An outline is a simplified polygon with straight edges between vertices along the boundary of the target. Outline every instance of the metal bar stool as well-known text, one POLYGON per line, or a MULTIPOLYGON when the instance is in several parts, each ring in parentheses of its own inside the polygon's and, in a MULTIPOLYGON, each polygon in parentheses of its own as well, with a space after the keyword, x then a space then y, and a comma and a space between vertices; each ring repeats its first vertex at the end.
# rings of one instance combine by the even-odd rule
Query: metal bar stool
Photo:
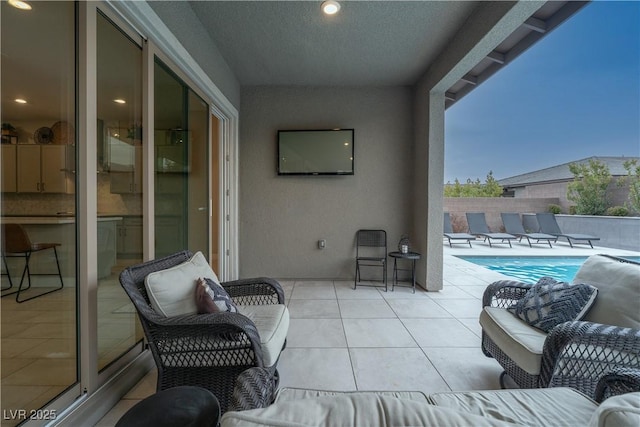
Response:
POLYGON ((13 283, 6 258, 9 257, 25 257, 25 265, 17 291, 4 293, 0 296, 3 297, 16 294, 16 302, 21 303, 62 289, 64 285, 59 263, 56 247, 61 245, 58 243, 32 243, 23 227, 18 224, 2 224, 2 257, 6 272, 5 274, 8 276, 9 286, 1 289, 3 291, 7 291, 13 288, 13 283), (30 273, 29 263, 32 253, 41 251, 48 249, 53 249, 57 268, 57 273, 30 273), (42 293, 24 299, 20 299, 21 293, 31 288, 31 275, 57 275, 60 280, 60 286, 42 293), (23 289, 25 274, 28 280, 28 285, 23 289))

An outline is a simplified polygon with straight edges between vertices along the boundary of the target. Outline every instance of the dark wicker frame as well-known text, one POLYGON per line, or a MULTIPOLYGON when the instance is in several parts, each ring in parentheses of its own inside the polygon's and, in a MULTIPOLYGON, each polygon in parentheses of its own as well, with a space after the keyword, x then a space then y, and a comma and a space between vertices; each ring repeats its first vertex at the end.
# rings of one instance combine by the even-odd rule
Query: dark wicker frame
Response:
POLYGON ((595 392, 595 400, 600 403, 610 397, 633 392, 640 392, 640 370, 624 368, 622 369, 618 369, 604 376, 597 384, 595 392))
MULTIPOLYGON (((543 347, 542 362, 540 375, 531 375, 522 369, 500 349, 498 345, 490 339, 483 330, 482 337, 482 351, 489 357, 495 358, 505 371, 501 376, 501 385, 504 389, 503 375, 509 375, 520 388, 554 387, 572 387, 595 399, 597 383, 607 374, 625 368, 640 369, 640 330, 580 321, 573 321, 560 324, 552 329, 547 336, 543 347)), ((489 306, 507 308, 523 297, 531 285, 516 281, 504 280, 490 284, 483 294, 483 307, 489 306)), ((621 263, 629 261, 620 259, 621 263)))
MULTIPOLYGON (((223 413, 229 405, 236 378, 243 371, 252 367, 263 367, 263 354, 257 329, 250 319, 239 313, 222 313, 168 317, 158 313, 151 307, 143 281, 148 274, 175 266, 188 260, 193 255, 188 251, 183 251, 166 257, 129 267, 120 274, 120 283, 135 306, 158 371, 157 391, 177 386, 190 385, 203 387, 212 391, 219 401, 223 413)), ((275 304, 284 304, 284 294, 279 282, 269 278, 254 278, 221 283, 236 304, 252 305, 275 304)), ((276 364, 267 369, 276 377, 276 364)))

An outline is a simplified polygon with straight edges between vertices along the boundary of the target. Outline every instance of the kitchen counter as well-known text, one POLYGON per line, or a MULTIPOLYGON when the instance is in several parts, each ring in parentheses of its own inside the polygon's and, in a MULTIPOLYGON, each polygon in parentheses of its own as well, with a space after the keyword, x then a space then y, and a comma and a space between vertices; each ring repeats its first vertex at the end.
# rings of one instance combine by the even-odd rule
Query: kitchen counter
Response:
MULTIPOLYGON (((42 215, 38 216, 18 215, 0 217, 0 223, 17 223, 23 226, 32 242, 54 242, 60 245, 57 249, 60 266, 64 279, 65 286, 75 283, 76 238, 75 227, 76 220, 75 216, 65 214, 61 215, 42 215)), ((110 277, 112 268, 116 264, 117 248, 117 228, 124 216, 98 216, 97 223, 98 278, 110 277)), ((34 266, 34 271, 54 271, 55 265, 51 265, 52 257, 44 256, 34 253, 30 262, 30 267, 34 266)), ((22 259, 14 258, 9 260, 11 271, 21 271, 22 259)), ((39 283, 46 283, 43 278, 39 283)))
MULTIPOLYGON (((50 216, 2 216, 0 220, 3 223, 15 223, 24 225, 29 224, 33 224, 44 225, 49 224, 53 225, 64 224, 71 224, 75 223, 75 217, 71 216, 52 215, 50 216)), ((124 218, 121 216, 98 216, 98 222, 109 221, 119 221, 124 218)))

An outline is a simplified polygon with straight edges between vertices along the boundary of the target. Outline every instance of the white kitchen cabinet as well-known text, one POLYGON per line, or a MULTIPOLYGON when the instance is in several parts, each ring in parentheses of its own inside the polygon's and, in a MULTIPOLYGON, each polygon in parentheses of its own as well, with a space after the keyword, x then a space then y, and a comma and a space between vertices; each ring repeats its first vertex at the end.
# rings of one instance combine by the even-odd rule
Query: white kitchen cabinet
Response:
POLYGON ((17 145, 2 144, 2 149, 1 153, 2 159, 2 179, 1 192, 16 192, 17 190, 16 161, 17 145))
POLYGON ((17 170, 17 191, 27 193, 63 193, 72 192, 73 187, 72 178, 67 176, 71 173, 67 165, 67 153, 71 146, 65 145, 47 145, 26 144, 22 145, 17 145, 17 154, 16 158, 17 170))
POLYGON ((119 165, 118 168, 112 167, 110 174, 110 189, 111 193, 116 193, 120 194, 125 193, 142 193, 142 145, 137 145, 135 146, 130 146, 130 164, 126 165, 119 165))

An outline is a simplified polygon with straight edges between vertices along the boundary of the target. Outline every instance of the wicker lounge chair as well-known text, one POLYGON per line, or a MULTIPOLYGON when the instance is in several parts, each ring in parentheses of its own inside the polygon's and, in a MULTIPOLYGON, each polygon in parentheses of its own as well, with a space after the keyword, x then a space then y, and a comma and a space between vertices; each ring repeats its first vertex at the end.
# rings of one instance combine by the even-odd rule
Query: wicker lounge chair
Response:
POLYGON ((251 367, 265 367, 277 378, 276 364, 281 346, 277 349, 270 366, 267 362, 266 351, 259 335, 259 328, 249 317, 242 314, 242 306, 254 307, 255 312, 264 311, 267 305, 285 304, 283 290, 277 281, 267 278, 248 279, 220 283, 238 306, 238 313, 224 312, 166 317, 152 308, 145 286, 145 277, 151 273, 174 267, 189 260, 192 254, 186 250, 163 258, 128 267, 120 274, 120 282, 136 308, 158 371, 157 391, 179 386, 198 386, 210 390, 218 399, 223 413, 229 405, 237 375, 251 367))
POLYGON ((475 240, 475 236, 467 233, 454 233, 451 222, 450 215, 448 212, 444 212, 444 225, 443 227, 444 235, 448 240, 450 247, 455 243, 468 243, 471 248, 472 246, 470 241, 475 240))
POLYGON ((519 238, 519 242, 524 238, 526 238, 530 247, 532 247, 532 240, 537 240, 533 243, 540 243, 545 244, 545 241, 552 248, 551 241, 557 241, 557 237, 546 233, 527 233, 522 224, 519 213, 501 213, 501 218, 507 233, 512 234, 519 238))
POLYGON ((523 298, 532 285, 511 280, 498 281, 488 286, 483 296, 483 310, 480 316, 480 323, 482 327, 482 351, 489 357, 495 358, 504 370, 500 378, 501 387, 505 388, 504 375, 511 377, 520 388, 559 387, 572 387, 593 398, 597 396, 596 386, 602 376, 619 369, 640 369, 640 313, 637 309, 637 302, 640 297, 640 263, 604 255, 593 255, 583 264, 574 278, 573 283, 583 283, 598 287, 598 292, 594 304, 581 321, 570 321, 559 324, 546 333, 529 325, 506 310, 523 298))
POLYGON ((466 213, 467 221, 469 228, 469 233, 478 236, 484 237, 484 241, 487 241, 492 248, 492 240, 499 240, 493 243, 509 244, 512 248, 511 241, 517 239, 517 237, 508 233, 492 233, 487 225, 484 213, 466 213))
POLYGON ((560 228, 553 213, 537 213, 536 216, 537 221, 540 227, 540 232, 550 234, 557 237, 563 237, 567 239, 572 248, 574 244, 589 244, 593 248, 592 241, 597 241, 601 238, 592 235, 573 233, 563 233, 560 228))

